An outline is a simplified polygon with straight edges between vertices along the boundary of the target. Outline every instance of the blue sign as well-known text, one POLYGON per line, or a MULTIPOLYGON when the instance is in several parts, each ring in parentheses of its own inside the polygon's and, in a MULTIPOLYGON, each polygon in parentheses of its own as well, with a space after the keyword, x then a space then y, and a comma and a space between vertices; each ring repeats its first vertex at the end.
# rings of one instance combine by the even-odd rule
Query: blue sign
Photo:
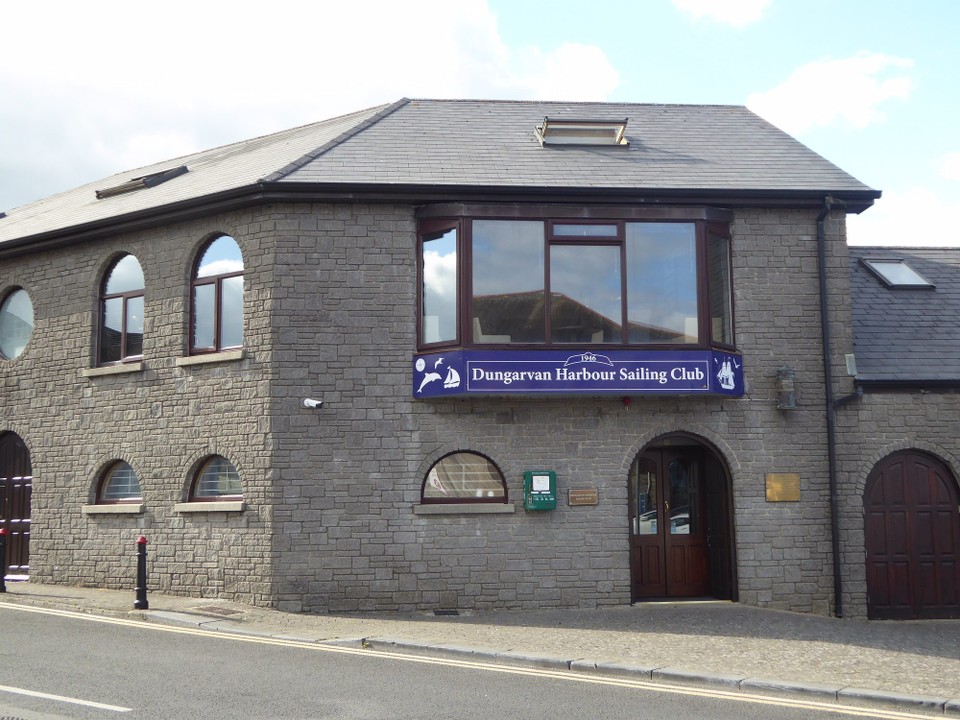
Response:
POLYGON ((538 395, 547 394, 630 395, 653 394, 716 394, 739 397, 744 394, 742 358, 738 355, 712 350, 675 350, 663 351, 621 350, 579 352, 558 350, 454 350, 449 352, 418 355, 413 357, 413 393, 415 398, 430 398, 476 394, 493 395, 515 394, 538 395))

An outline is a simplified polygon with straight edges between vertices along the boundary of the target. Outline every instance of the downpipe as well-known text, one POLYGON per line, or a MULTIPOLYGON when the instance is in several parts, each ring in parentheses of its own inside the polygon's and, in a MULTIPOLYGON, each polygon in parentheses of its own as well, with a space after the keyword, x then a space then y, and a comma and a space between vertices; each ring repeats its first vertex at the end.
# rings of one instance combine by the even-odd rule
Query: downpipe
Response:
POLYGON ((827 195, 824 199, 824 205, 817 218, 818 267, 823 358, 825 385, 825 403, 827 434, 832 556, 833 560, 834 598, 835 603, 834 610, 836 617, 843 618, 842 579, 840 553, 839 504, 838 489, 836 447, 835 412, 836 407, 834 395, 831 352, 832 346, 829 317, 829 302, 827 286, 825 222, 832 209, 843 209, 845 204, 827 195))

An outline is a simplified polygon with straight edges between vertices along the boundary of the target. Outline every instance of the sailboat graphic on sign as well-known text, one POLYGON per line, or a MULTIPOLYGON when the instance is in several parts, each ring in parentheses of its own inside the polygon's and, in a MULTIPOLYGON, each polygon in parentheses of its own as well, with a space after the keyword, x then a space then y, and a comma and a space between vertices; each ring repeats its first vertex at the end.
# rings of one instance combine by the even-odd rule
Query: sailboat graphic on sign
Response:
POLYGON ((450 367, 447 374, 443 384, 445 388, 450 389, 459 387, 461 382, 460 376, 454 368, 450 367))

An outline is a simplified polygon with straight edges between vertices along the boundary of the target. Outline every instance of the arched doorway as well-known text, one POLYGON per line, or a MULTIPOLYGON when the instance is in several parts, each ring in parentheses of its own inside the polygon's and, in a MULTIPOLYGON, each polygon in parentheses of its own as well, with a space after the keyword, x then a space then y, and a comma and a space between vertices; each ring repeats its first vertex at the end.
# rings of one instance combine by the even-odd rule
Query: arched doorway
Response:
POLYGON ((632 580, 632 600, 705 597, 735 600, 733 526, 728 473, 718 454, 704 443, 692 437, 673 435, 654 442, 636 457, 631 467, 629 479, 631 576, 632 580))
POLYGON ((895 453, 879 462, 868 477, 864 492, 865 538, 868 602, 868 617, 877 619, 960 618, 960 492, 955 478, 944 463, 920 451, 910 450, 895 453))
POLYGON ((13 432, 0 434, 0 527, 7 530, 7 577, 27 576, 29 569, 30 505, 32 485, 32 472, 29 453, 24 442, 13 432))

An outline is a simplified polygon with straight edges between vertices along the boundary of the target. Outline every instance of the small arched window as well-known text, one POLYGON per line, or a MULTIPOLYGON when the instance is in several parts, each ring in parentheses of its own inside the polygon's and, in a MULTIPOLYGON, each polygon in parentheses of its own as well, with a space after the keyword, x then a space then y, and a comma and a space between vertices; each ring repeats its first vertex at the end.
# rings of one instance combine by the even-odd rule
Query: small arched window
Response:
POLYGON ((125 255, 117 260, 106 275, 101 289, 99 347, 98 364, 109 364, 140 359, 143 353, 144 308, 144 296, 145 282, 140 264, 134 255, 125 255))
POLYGON ((494 463, 484 456, 471 452, 455 452, 442 458, 431 467, 424 480, 421 493, 421 502, 425 504, 442 503, 506 503, 508 498, 506 485, 503 475, 494 463))
POLYGON ((142 494, 139 480, 132 466, 124 461, 117 461, 108 468, 103 475, 98 488, 97 499, 97 504, 103 504, 133 502, 142 502, 142 494))
POLYGON ((216 455, 209 458, 201 464, 194 478, 190 492, 190 501, 207 501, 242 500, 243 494, 239 475, 234 465, 224 457, 216 455))
POLYGON ((30 339, 34 325, 33 305, 27 292, 20 287, 9 293, 0 305, 0 357, 9 360, 15 359, 21 355, 30 339))
POLYGON ((207 243, 200 253, 193 273, 191 305, 191 353, 215 352, 243 347, 243 258, 238 243, 230 236, 222 235, 207 243))

